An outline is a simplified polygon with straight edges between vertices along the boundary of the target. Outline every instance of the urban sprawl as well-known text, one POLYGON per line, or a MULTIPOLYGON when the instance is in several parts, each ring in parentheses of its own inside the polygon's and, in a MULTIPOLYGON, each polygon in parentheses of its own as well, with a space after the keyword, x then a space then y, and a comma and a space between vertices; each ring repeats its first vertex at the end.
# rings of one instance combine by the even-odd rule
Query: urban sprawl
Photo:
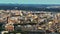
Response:
POLYGON ((39 30, 43 31, 54 32, 60 32, 60 13, 59 12, 55 13, 57 12, 53 12, 39 11, 32 11, 18 10, 0 10, 0 26, 1 24, 0 29, 2 31, 11 32, 16 30, 17 31, 41 31, 39 30))

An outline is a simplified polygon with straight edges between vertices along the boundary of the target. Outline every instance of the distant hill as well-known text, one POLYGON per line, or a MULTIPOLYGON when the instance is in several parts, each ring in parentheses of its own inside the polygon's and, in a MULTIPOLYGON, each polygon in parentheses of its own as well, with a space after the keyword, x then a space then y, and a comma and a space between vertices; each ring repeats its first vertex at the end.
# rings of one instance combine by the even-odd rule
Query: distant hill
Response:
POLYGON ((60 5, 56 4, 0 4, 0 11, 1 9, 6 10, 14 10, 12 9, 19 10, 26 10, 39 11, 60 11, 60 5))

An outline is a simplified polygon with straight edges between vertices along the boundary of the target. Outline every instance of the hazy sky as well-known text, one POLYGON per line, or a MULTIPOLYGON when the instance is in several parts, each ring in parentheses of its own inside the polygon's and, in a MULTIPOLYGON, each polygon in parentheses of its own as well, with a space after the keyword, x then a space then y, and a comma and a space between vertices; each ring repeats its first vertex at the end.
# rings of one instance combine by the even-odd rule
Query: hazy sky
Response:
POLYGON ((9 4, 7 3, 18 4, 60 4, 60 0, 0 0, 0 3, 9 4))

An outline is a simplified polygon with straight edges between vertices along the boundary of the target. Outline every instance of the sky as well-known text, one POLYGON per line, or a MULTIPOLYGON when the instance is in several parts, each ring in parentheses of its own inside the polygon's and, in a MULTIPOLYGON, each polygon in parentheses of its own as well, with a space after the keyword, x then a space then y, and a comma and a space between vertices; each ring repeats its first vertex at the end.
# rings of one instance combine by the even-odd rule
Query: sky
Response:
POLYGON ((60 4, 60 0, 0 0, 0 4, 3 4, 1 3, 6 4, 12 3, 10 4, 60 4))

